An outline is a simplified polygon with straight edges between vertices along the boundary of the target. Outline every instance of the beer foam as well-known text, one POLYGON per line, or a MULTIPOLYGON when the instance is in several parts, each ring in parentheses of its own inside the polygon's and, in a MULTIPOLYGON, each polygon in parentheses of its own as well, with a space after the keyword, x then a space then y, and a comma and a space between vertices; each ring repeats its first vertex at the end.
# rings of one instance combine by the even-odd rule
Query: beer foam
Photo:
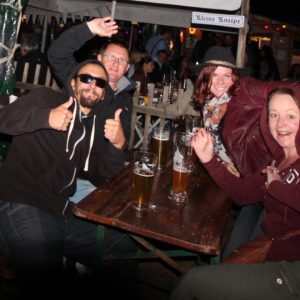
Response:
POLYGON ((189 169, 184 166, 180 165, 178 165, 174 164, 173 166, 173 170, 178 171, 176 172, 180 172, 184 173, 182 172, 188 173, 189 171, 189 169))
POLYGON ((154 177, 154 172, 150 170, 144 171, 146 170, 140 169, 136 170, 135 168, 134 173, 134 174, 144 177, 154 177))
POLYGON ((168 141, 169 139, 169 132, 161 133, 155 133, 154 131, 153 138, 159 140, 168 141))
POLYGON ((174 154, 173 160, 175 164, 182 164, 183 162, 183 157, 178 149, 179 148, 177 148, 174 154))
POLYGON ((140 164, 139 162, 136 162, 134 168, 134 173, 139 174, 137 175, 150 176, 154 176, 154 171, 155 165, 151 164, 148 164, 144 163, 140 164))

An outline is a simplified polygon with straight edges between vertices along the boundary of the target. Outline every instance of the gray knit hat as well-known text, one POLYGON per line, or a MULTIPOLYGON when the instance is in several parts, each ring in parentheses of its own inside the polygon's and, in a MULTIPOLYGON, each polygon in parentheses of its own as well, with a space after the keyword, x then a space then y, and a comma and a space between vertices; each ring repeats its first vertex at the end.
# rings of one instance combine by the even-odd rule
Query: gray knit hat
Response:
POLYGON ((202 64, 203 66, 210 65, 214 65, 227 67, 236 69, 237 67, 235 64, 235 60, 231 51, 230 48, 218 46, 211 46, 206 52, 203 59, 202 64))

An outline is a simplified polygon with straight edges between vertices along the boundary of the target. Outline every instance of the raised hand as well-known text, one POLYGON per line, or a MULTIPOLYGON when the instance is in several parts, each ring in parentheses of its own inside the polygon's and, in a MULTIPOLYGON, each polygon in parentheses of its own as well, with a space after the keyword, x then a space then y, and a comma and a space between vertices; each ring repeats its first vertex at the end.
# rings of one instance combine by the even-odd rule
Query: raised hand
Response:
POLYGON ((120 108, 115 111, 114 119, 107 119, 104 126, 104 136, 116 147, 120 149, 124 146, 125 142, 125 137, 122 126, 120 118, 121 112, 122 114, 122 109, 120 108))
POLYGON ((108 17, 100 18, 96 18, 88 22, 87 23, 88 26, 91 32, 95 35, 97 35, 101 37, 110 37, 118 32, 118 26, 115 21, 112 21, 110 16, 108 17))
POLYGON ((66 131, 68 127, 68 126, 71 121, 73 117, 73 113, 67 109, 71 106, 73 102, 73 98, 71 96, 68 101, 53 109, 51 109, 49 116, 49 124, 51 128, 61 131, 66 131))
POLYGON ((273 182, 275 180, 282 181, 282 179, 279 173, 278 169, 273 166, 268 166, 261 172, 267 175, 267 186, 269 186, 271 182, 273 182))
POLYGON ((208 134, 204 128, 200 128, 193 136, 192 139, 191 144, 194 149, 196 154, 199 158, 201 162, 205 163, 210 161, 212 159, 213 155, 213 142, 212 137, 209 133, 208 134))

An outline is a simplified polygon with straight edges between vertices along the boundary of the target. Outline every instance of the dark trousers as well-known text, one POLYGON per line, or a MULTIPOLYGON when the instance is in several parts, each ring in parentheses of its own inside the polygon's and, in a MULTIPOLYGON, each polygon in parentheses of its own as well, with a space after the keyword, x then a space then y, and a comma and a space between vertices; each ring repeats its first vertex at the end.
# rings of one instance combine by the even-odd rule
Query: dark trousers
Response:
POLYGON ((300 262, 269 262, 264 264, 234 265, 220 265, 202 266, 196 267, 188 271, 181 279, 171 296, 171 300, 236 300, 241 299, 245 300, 262 299, 266 300, 299 299, 300 293, 300 262))
MULTIPOLYGON (((33 284, 39 285, 43 283, 47 282, 55 286, 53 279, 59 280, 60 273, 64 277, 63 270, 63 257, 69 257, 86 265, 92 267, 96 266, 96 259, 100 259, 97 247, 97 228, 98 224, 76 217, 72 211, 72 203, 64 215, 53 215, 40 209, 27 205, 10 202, 0 201, 0 249, 9 255, 17 268, 19 279, 32 289, 33 284)), ((102 249, 109 248, 125 234, 117 229, 105 227, 105 235, 102 249)), ((131 252, 137 249, 135 243, 127 237, 115 247, 116 253, 131 252)))
POLYGON ((37 275, 44 274, 44 270, 57 270, 62 268, 62 261, 63 256, 69 256, 74 258, 87 264, 92 264, 96 253, 96 225, 81 219, 75 217, 70 207, 64 215, 53 215, 40 209, 27 205, 10 202, 0 201, 0 248, 9 255, 19 270, 27 276, 31 274, 35 276, 37 275))
POLYGON ((255 204, 242 207, 236 220, 228 241, 222 254, 222 258, 227 258, 236 249, 241 245, 248 242, 253 240, 262 232, 261 227, 263 220, 264 215, 262 203, 255 204))

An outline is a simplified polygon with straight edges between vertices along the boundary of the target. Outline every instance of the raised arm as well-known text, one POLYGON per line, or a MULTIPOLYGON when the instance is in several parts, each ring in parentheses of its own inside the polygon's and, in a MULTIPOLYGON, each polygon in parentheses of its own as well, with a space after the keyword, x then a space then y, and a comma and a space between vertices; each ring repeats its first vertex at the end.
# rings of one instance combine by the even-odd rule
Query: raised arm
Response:
POLYGON ((103 37, 109 37, 117 32, 118 27, 114 21, 110 22, 110 16, 105 18, 98 18, 91 21, 74 26, 70 28, 64 32, 53 42, 48 51, 48 60, 56 78, 61 85, 65 87, 66 86, 68 77, 74 69, 78 63, 74 56, 74 52, 81 48, 85 43, 96 35, 103 37))
POLYGON ((211 177, 222 190, 233 200, 238 204, 243 205, 259 202, 262 197, 261 196, 262 191, 261 187, 264 183, 264 179, 263 175, 256 174, 249 176, 245 179, 241 179, 237 177, 230 173, 224 165, 220 162, 216 158, 213 153, 213 143, 211 135, 205 131, 202 127, 192 138, 192 146, 200 160, 208 171, 211 177))
POLYGON ((86 23, 92 33, 101 37, 110 37, 118 32, 118 26, 115 21, 112 21, 110 16, 108 17, 100 18, 96 18, 86 23))

